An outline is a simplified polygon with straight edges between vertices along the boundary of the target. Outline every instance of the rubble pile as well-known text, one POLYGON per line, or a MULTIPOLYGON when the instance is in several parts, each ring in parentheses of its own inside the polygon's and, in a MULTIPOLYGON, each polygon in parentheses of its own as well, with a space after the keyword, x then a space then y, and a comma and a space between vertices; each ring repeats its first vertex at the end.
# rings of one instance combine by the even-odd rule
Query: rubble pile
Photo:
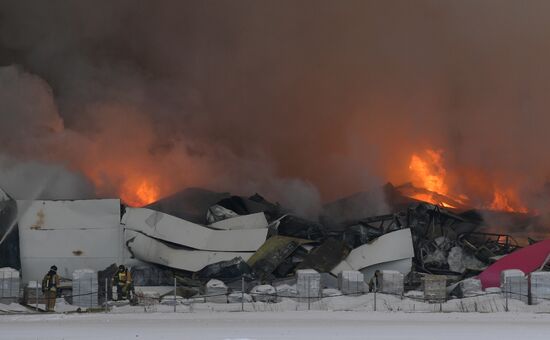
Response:
MULTIPOLYGON (((66 222, 58 211, 67 212, 68 216, 83 216, 95 223, 94 245, 100 242, 100 232, 108 236, 110 243, 120 242, 124 253, 117 258, 131 268, 135 286, 177 286, 176 293, 182 300, 203 295, 207 302, 224 303, 243 300, 274 301, 279 296, 316 299, 324 294, 360 295, 372 289, 401 297, 408 290, 421 290, 428 301, 446 300, 447 295, 463 297, 479 295, 483 290, 500 287, 512 298, 526 299, 527 275, 542 269, 550 253, 550 242, 541 241, 522 248, 511 235, 487 232, 482 212, 461 207, 449 208, 412 199, 400 194, 407 186, 398 188, 388 185, 383 209, 374 202, 380 198, 370 193, 360 193, 326 205, 317 219, 308 219, 293 213, 292 209, 270 202, 258 194, 246 197, 197 189, 188 189, 142 208, 123 206, 120 212, 120 231, 115 224, 120 202, 116 200, 76 201, 47 204, 41 201, 31 206, 32 216, 22 215, 18 225, 26 240, 36 240, 38 233, 51 233, 53 228, 42 228, 43 221, 35 217, 49 212, 38 207, 50 207, 61 225, 79 225, 72 220, 66 222), (103 228, 101 216, 95 219, 95 208, 104 211, 107 228, 103 228), (523 269, 521 275, 506 269, 523 269)), ((98 261, 90 272, 79 270, 72 277, 74 304, 87 307, 98 306, 98 296, 91 293, 100 290, 100 303, 113 295, 105 289, 117 267, 98 261)), ((5 195, 0 197, 0 234, 16 222, 13 218, 15 201, 5 195)), ((550 285, 550 278, 541 274, 532 276, 539 284, 533 299, 547 298, 550 285)), ((80 263, 84 247, 77 247, 65 268, 59 269, 62 274, 80 263)), ((119 250, 93 249, 94 253, 109 252, 115 260, 119 250)), ((0 246, 0 251, 13 252, 14 247, 0 246)), ((83 235, 91 231, 81 228, 76 231, 83 235)), ((20 246, 30 252, 32 244, 20 246)), ((63 235, 63 228, 58 228, 55 235, 63 235)))

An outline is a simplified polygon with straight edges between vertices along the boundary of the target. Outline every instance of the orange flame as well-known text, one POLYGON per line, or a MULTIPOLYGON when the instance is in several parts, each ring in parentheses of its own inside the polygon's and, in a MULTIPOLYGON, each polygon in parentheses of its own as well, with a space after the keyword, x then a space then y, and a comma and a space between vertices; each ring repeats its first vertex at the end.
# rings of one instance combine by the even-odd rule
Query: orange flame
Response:
POLYGON ((522 205, 516 193, 511 189, 505 190, 495 189, 494 193, 494 197, 492 203, 488 207, 488 209, 493 210, 503 211, 524 213, 528 213, 530 211, 522 205))
MULTIPOLYGON (((419 192, 411 193, 407 195, 412 198, 448 208, 457 208, 455 202, 461 205, 466 205, 470 199, 466 195, 450 194, 447 182, 447 171, 444 165, 443 158, 443 150, 438 150, 426 149, 422 155, 414 153, 411 157, 409 168, 412 182, 415 187, 425 189, 427 192, 419 192), (449 199, 445 203, 445 198, 449 199)), ((492 203, 481 205, 482 208, 493 210, 523 213, 527 213, 530 211, 521 202, 519 197, 513 189, 509 188, 505 190, 498 188, 488 189, 493 192, 493 198, 492 203)))
POLYGON ((123 202, 130 206, 137 207, 141 207, 156 201, 160 198, 160 191, 158 186, 146 180, 139 180, 137 181, 130 181, 123 185, 120 195, 123 202))
POLYGON ((412 174, 412 181, 414 185, 445 196, 448 192, 448 188, 445 182, 446 170, 443 165, 442 153, 441 149, 437 151, 429 149, 425 151, 427 157, 423 158, 415 154, 412 155, 409 168, 412 174))

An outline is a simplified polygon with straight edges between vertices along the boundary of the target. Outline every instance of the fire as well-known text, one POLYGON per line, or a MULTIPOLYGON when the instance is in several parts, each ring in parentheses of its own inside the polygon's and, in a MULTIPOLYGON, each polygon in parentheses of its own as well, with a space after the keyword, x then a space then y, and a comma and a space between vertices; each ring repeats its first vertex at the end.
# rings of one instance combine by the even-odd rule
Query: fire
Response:
POLYGON ((153 202, 159 199, 160 195, 160 191, 158 186, 146 180, 141 180, 139 181, 129 182, 124 185, 120 194, 121 200, 129 206, 140 207, 144 206, 153 202))
POLYGON ((445 182, 446 170, 443 165, 442 150, 437 151, 429 149, 425 151, 426 157, 423 158, 416 154, 413 154, 409 165, 409 169, 412 175, 412 181, 414 185, 442 195, 446 195, 448 191, 448 188, 445 182))
MULTIPOLYGON (((412 182, 415 187, 426 189, 429 192, 413 193, 409 197, 448 208, 456 208, 455 205, 449 202, 445 202, 444 197, 449 196, 448 192, 449 190, 446 181, 447 171, 444 166, 443 161, 443 154, 442 150, 438 150, 426 149, 423 156, 416 154, 412 155, 409 165, 409 169, 411 173, 412 182)), ((462 203, 460 199, 452 197, 452 200, 459 203, 462 203)))
MULTIPOLYGON (((414 153, 412 154, 409 165, 410 176, 413 186, 422 189, 403 194, 412 198, 448 208, 456 208, 459 206, 467 206, 469 203, 469 197, 463 194, 450 193, 447 177, 448 173, 444 165, 443 150, 426 149, 422 154, 414 153)), ((511 188, 503 189, 491 183, 487 183, 488 187, 480 188, 492 193, 492 201, 485 204, 480 204, 480 208, 498 211, 502 211, 524 213, 530 212, 522 203, 517 193, 511 188)))
POLYGON ((530 211, 522 205, 517 195, 514 191, 510 189, 506 190, 495 189, 494 193, 494 197, 492 203, 488 207, 488 209, 493 210, 503 211, 524 213, 528 213, 530 211))

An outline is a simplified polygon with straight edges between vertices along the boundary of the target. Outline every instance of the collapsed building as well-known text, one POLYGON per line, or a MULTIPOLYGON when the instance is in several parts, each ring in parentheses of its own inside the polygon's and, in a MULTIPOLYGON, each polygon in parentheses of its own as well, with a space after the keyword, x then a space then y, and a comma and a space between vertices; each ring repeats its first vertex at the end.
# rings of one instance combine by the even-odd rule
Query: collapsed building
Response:
MULTIPOLYGON (((208 280, 215 279, 227 284, 240 283, 242 278, 253 284, 284 282, 297 274, 313 270, 322 275, 322 285, 332 289, 352 272, 358 272, 366 285, 379 271, 397 277, 407 289, 418 289, 430 274, 444 277, 443 286, 454 288, 466 279, 479 278, 484 288, 496 286, 500 283, 496 279, 506 269, 521 269, 527 274, 545 266, 550 250, 545 242, 538 243, 537 258, 518 268, 518 261, 507 261, 501 258, 522 248, 511 235, 485 232, 487 224, 479 211, 469 209, 445 208, 441 205, 419 201, 404 194, 411 186, 393 187, 390 183, 384 188, 387 211, 380 216, 370 209, 376 197, 367 193, 357 194, 326 205, 317 222, 293 214, 291 209, 268 201, 258 194, 246 197, 191 188, 141 208, 124 206, 119 199, 14 201, 7 193, 0 191, 0 267, 10 267, 20 270, 23 282, 39 281, 49 266, 56 264, 61 277, 69 278, 74 271, 85 268, 100 272, 106 278, 116 263, 131 267, 137 285, 170 285, 173 277, 182 286, 188 286, 185 296, 197 295, 208 280)), ((532 251, 524 255, 532 258, 532 251)))

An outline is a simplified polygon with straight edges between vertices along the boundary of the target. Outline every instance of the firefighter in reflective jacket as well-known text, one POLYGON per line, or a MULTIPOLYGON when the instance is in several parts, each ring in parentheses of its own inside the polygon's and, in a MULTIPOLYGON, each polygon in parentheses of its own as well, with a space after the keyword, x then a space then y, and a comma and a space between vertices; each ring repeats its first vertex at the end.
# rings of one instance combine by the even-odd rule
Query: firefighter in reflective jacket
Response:
POLYGON ((46 310, 50 312, 54 312, 57 295, 57 291, 60 284, 60 278, 57 274, 57 268, 54 264, 48 272, 44 277, 42 281, 42 291, 46 299, 46 310))
POLYGON ((131 275, 127 268, 123 265, 120 265, 118 270, 115 274, 113 278, 113 284, 116 285, 117 291, 117 300, 129 299, 129 293, 132 287, 132 280, 131 275))

